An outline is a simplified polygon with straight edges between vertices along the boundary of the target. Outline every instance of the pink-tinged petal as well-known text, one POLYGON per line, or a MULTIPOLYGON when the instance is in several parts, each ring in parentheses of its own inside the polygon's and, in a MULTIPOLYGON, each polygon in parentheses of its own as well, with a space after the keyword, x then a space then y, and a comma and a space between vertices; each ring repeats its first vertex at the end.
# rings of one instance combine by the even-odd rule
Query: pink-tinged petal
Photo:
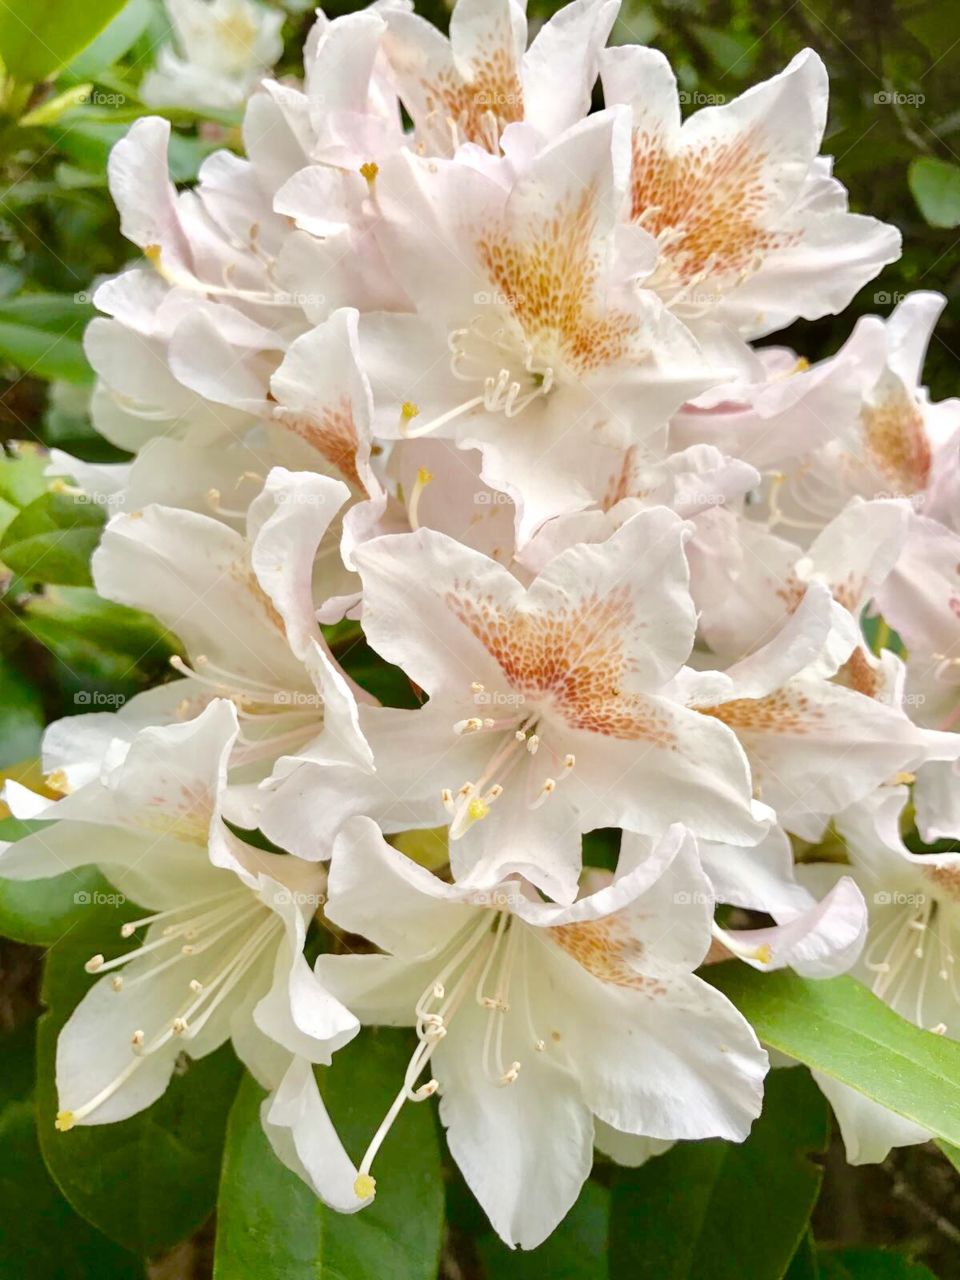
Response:
POLYGON ((167 120, 156 117, 144 117, 134 122, 127 134, 113 147, 108 165, 108 171, 111 193, 121 213, 121 230, 127 238, 144 250, 158 250, 165 265, 189 270, 192 262, 191 250, 180 223, 175 189, 168 176, 167 152, 171 127, 167 120))
MULTIPOLYGON (((536 994, 534 1027, 545 1045, 542 1057, 568 1064, 581 1081, 584 1099, 599 1119, 619 1130, 661 1139, 720 1136, 741 1142, 760 1110, 767 1058, 748 1023, 723 996, 691 974, 661 966, 645 973, 639 968, 586 967, 577 951, 538 934, 530 943, 541 950, 531 987, 536 994)), ((597 960, 603 961, 604 948, 596 947, 597 960)))
POLYGON ((152 612, 182 640, 193 661, 205 659, 217 672, 235 673, 266 688, 265 699, 271 701, 270 689, 309 689, 310 681, 287 643, 282 620, 271 601, 259 585, 250 564, 248 544, 242 536, 215 518, 173 508, 152 506, 137 514, 116 516, 107 529, 91 563, 99 592, 110 599, 152 612))
POLYGON ((523 7, 511 0, 460 0, 451 17, 449 43, 434 26, 416 15, 397 8, 384 11, 390 29, 385 41, 386 53, 404 104, 412 117, 421 143, 433 154, 450 154, 462 142, 473 142, 495 152, 501 130, 512 121, 523 119, 523 91, 519 76, 519 63, 527 35, 523 7))
POLYGON ((472 683, 495 689, 504 685, 504 676, 498 664, 499 653, 488 645, 483 623, 514 613, 523 597, 522 587, 504 567, 432 530, 420 529, 416 533, 379 538, 356 548, 353 555, 364 587, 363 626, 371 645, 384 657, 397 664, 436 700, 442 693, 460 702, 469 700, 472 683))
POLYGON ((764 971, 788 967, 808 978, 825 978, 846 972, 856 960, 863 946, 867 928, 867 908, 860 890, 850 877, 845 876, 818 902, 798 914, 787 916, 780 912, 774 913, 781 922, 775 927, 728 930, 726 936, 736 942, 734 953, 754 968, 764 971))
POLYGON ((576 756, 576 766, 563 783, 580 813, 583 830, 616 825, 644 834, 662 834, 681 813, 684 823, 699 837, 739 844, 754 844, 765 832, 769 822, 758 816, 751 798, 751 778, 746 757, 735 736, 696 711, 652 695, 633 699, 623 707, 623 730, 615 736, 571 731, 565 745, 576 756))
POLYGON ((762 698, 734 700, 702 711, 734 730, 748 755, 760 797, 775 808, 782 823, 791 830, 791 823, 807 814, 832 815, 869 795, 871 791, 902 771, 912 769, 937 750, 900 710, 840 685, 811 676, 799 676, 775 693, 762 698))
POLYGON ((618 12, 618 0, 575 0, 557 11, 541 26, 522 61, 522 75, 524 118, 545 137, 552 137, 573 125, 590 111, 592 90, 597 77, 601 54, 618 12))
POLYGON ((304 457, 311 460, 312 468, 336 476, 371 497, 379 496, 380 488, 370 466, 372 399, 369 383, 359 364, 356 310, 344 309, 336 311, 325 323, 294 340, 270 384, 277 405, 272 417, 285 431, 305 444, 304 457))

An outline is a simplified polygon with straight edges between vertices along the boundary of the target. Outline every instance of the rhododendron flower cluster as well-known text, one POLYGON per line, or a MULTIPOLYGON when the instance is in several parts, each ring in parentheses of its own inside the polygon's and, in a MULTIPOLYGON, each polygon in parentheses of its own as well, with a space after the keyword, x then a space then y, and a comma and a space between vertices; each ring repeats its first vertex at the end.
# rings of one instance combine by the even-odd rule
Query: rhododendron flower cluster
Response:
MULTIPOLYGON (((908 808, 926 841, 960 834, 960 402, 931 403, 919 379, 942 297, 916 292, 886 317, 862 317, 841 350, 818 365, 764 339, 794 322, 835 314, 900 251, 896 230, 853 212, 821 149, 829 93, 824 65, 811 50, 735 100, 681 117, 676 79, 662 54, 636 45, 606 48, 617 0, 574 0, 529 39, 518 0, 458 0, 447 39, 399 0, 379 0, 367 10, 313 25, 300 83, 262 79, 245 104, 244 155, 214 151, 186 191, 167 176, 168 122, 144 117, 113 150, 108 176, 123 228, 143 259, 98 287, 85 347, 96 374, 94 422, 132 461, 94 466, 55 452, 52 470, 109 505, 111 516, 92 566, 101 596, 154 613, 182 644, 169 680, 114 711, 78 715, 48 728, 43 764, 57 801, 8 783, 14 814, 53 821, 0 856, 0 875, 34 879, 93 862, 144 911, 87 969, 98 978, 62 1031, 57 1058, 60 1129, 122 1120, 160 1096, 181 1054, 200 1058, 228 1039, 268 1094, 261 1120, 277 1155, 334 1209, 360 1211, 376 1196, 377 1154, 400 1110, 437 1098, 450 1152, 502 1239, 534 1248, 568 1212, 600 1151, 634 1165, 681 1139, 744 1139, 761 1110, 768 1057, 749 1022, 703 975, 719 959, 822 978, 850 971, 917 1026, 960 1037, 960 854, 909 853, 900 832, 908 808), (410 1065, 365 1153, 347 1153, 325 1109, 316 1074, 367 1024, 412 1027, 410 1065), (349 659, 361 640, 410 697, 392 700, 349 659), (597 866, 590 833, 614 829, 617 859, 597 866), (827 837, 844 840, 846 862, 807 856, 827 837)), ((877 1159, 922 1131, 824 1076, 852 1159, 877 1159)), ((275 59, 255 6, 217 3, 209 13, 275 59)), ((204 45, 183 4, 180 38, 204 45)), ((191 79, 172 55, 163 75, 191 79)))

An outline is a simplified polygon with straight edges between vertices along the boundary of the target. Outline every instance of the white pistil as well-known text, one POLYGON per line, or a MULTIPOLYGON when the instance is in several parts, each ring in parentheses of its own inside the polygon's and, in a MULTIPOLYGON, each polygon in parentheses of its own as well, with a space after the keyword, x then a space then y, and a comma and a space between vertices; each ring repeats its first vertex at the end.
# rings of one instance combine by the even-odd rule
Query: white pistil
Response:
POLYGON ((411 493, 407 508, 408 519, 411 530, 415 532, 420 528, 418 513, 421 497, 426 486, 433 481, 434 477, 432 473, 424 467, 418 469, 416 480, 411 493))

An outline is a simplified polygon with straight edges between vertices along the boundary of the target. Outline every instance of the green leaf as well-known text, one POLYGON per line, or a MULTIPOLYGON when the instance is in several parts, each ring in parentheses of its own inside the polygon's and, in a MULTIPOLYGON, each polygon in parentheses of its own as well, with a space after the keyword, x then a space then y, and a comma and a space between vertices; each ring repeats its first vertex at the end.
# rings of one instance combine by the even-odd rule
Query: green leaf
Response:
POLYGON ((62 66, 88 45, 123 6, 124 0, 45 0, 3 0, 0 10, 0 57, 8 71, 22 84, 40 81, 62 66))
POLYGON ((33 501, 9 524, 0 541, 0 559, 17 574, 29 581, 81 586, 91 586, 89 560, 99 540, 106 515, 101 507, 85 498, 59 492, 48 492, 33 501))
POLYGON ((908 177, 910 189, 923 216, 930 225, 938 228, 953 229, 960 225, 960 166, 931 157, 916 157, 909 166, 908 177))
POLYGON ((38 1144, 33 1104, 28 1101, 9 1104, 0 1114, 0 1148, 5 1154, 0 1166, 0 1202, 3 1206, 3 1230, 0 1234, 0 1280, 121 1280, 143 1280, 143 1266, 136 1257, 107 1240, 78 1216, 59 1192, 43 1164, 38 1144))
POLYGON ((795 1254, 785 1275, 785 1280, 820 1280, 820 1275, 812 1232, 808 1230, 795 1254))
POLYGON ((820 1280, 938 1280, 925 1265, 914 1262, 903 1255, 892 1250, 851 1248, 835 1250, 821 1249, 819 1254, 820 1280))
POLYGON ((960 1172, 960 1146, 956 1146, 939 1138, 936 1144, 942 1153, 949 1161, 958 1172, 960 1172))
POLYGON ((86 294, 28 293, 0 302, 0 321, 56 334, 64 334, 80 337, 86 325, 97 313, 86 294))
POLYGON ((35 1112, 31 1096, 35 1071, 35 1024, 27 1022, 0 1039, 0 1053, 5 1068, 0 1083, 0 1193, 4 1229, 0 1232, 0 1280, 136 1280, 143 1277, 143 1267, 135 1257, 111 1243, 78 1216, 58 1191, 44 1165, 38 1145, 35 1112))
POLYGON ((38 689, 33 685, 0 654, 0 767, 9 765, 37 754, 44 724, 42 700, 38 689))
MULTIPOLYGON (((66 935, 77 929, 88 916, 90 905, 107 905, 115 891, 94 866, 65 871, 63 875, 39 880, 13 880, 0 878, 0 934, 20 942, 51 948, 66 935)), ((33 831, 42 830, 46 823, 36 821, 27 823, 13 818, 0 820, 0 840, 14 841, 33 831)))
POLYGON ((485 1234, 477 1243, 487 1280, 572 1280, 608 1280, 607 1244, 610 1213, 610 1192, 594 1181, 587 1181, 575 1205, 548 1239, 539 1248, 528 1252, 511 1250, 492 1234, 485 1234))
POLYGON ((25 631, 41 643, 65 665, 67 690, 78 710, 115 710, 150 677, 154 680, 166 671, 168 660, 175 647, 172 637, 153 618, 137 610, 101 599, 91 588, 49 586, 42 595, 27 600, 20 621, 25 631))
POLYGON ((92 374, 79 339, 22 324, 0 321, 0 354, 24 372, 40 378, 50 379, 59 378, 75 382, 91 381, 92 374))
POLYGON ((128 0, 96 38, 64 69, 71 79, 82 81, 95 78, 122 57, 140 37, 152 21, 153 11, 149 0, 128 0))
POLYGON ((611 1214, 610 1254, 611 1274, 638 1280, 699 1280, 707 1275, 713 1280, 782 1280, 803 1236, 819 1191, 822 1170, 808 1156, 825 1151, 829 1130, 828 1110, 822 1095, 806 1071, 786 1068, 769 1073, 764 1108, 747 1141, 739 1144, 722 1141, 684 1142, 636 1170, 620 1170, 614 1183, 611 1214))
POLYGON ((703 976, 728 996, 752 1024, 762 1042, 841 1081, 949 1142, 960 1143, 960 1042, 921 1030, 899 1017, 865 987, 848 976, 811 982, 787 971, 762 974, 734 961, 707 967, 703 976))
MULTIPOLYGON (((99 119, 92 110, 85 110, 67 113, 58 121, 56 128, 46 131, 51 144, 81 167, 100 173, 105 167, 113 146, 128 132, 131 123, 137 116, 136 110, 128 110, 128 119, 117 120, 118 110, 113 110, 109 119, 99 119)), ((169 150, 170 177, 176 182, 194 181, 200 165, 205 157, 220 144, 214 141, 188 137, 174 132, 171 136, 169 150)))
MULTIPOLYGON (((429 1103, 405 1106, 376 1160, 377 1196, 369 1207, 354 1215, 340 1215, 326 1208, 300 1180, 276 1159, 262 1130, 259 1113, 263 1092, 249 1076, 242 1084, 230 1120, 220 1191, 214 1280, 406 1280, 434 1280, 438 1269, 443 1217, 443 1189, 438 1141, 429 1103)), ((346 1148, 358 1160, 397 1093, 412 1050, 408 1033, 381 1029, 365 1032, 327 1068, 318 1069, 321 1091, 346 1148)))
POLYGON ((47 1009, 38 1026, 38 1122, 41 1150, 51 1174, 74 1209, 117 1244, 145 1257, 157 1254, 192 1234, 213 1209, 227 1118, 241 1070, 229 1044, 200 1060, 188 1062, 184 1071, 173 1078, 164 1096, 147 1110, 121 1123, 79 1126, 63 1134, 53 1127, 57 1108, 54 1069, 57 1034, 91 982, 82 966, 93 950, 119 951, 119 927, 134 911, 130 904, 90 903, 76 927, 54 946, 47 959, 42 997, 47 1009))

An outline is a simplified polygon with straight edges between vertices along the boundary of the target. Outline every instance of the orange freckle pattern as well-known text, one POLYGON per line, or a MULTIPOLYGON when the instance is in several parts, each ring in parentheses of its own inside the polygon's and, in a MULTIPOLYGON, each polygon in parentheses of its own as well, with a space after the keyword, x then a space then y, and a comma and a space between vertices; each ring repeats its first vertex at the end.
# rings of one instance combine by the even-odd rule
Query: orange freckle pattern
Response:
POLYGON ((554 926, 549 929, 550 938, 588 972, 600 981, 640 992, 653 998, 667 995, 667 988, 661 981, 641 973, 635 967, 643 956, 643 945, 632 936, 624 922, 613 915, 596 920, 554 926))
POLYGON ((711 707, 698 708, 702 713, 720 720, 735 731, 744 732, 789 734, 795 736, 805 736, 810 730, 812 722, 823 718, 823 711, 811 703, 805 695, 794 690, 782 689, 773 694, 758 699, 737 699, 711 707))
POLYGON ((901 390, 876 405, 864 405, 860 413, 867 458, 870 464, 880 472, 884 483, 906 496, 923 491, 928 484, 932 462, 931 451, 924 424, 923 416, 917 404, 901 390))
POLYGON ((599 291, 601 264, 593 242, 596 192, 588 187, 573 205, 557 208, 527 240, 516 241, 506 236, 501 226, 482 232, 477 241, 477 251, 488 277, 506 301, 530 344, 555 350, 574 369, 583 374, 634 356, 635 319, 625 312, 613 310, 600 315, 599 291))
POLYGON ((285 623, 269 597, 262 589, 249 564, 244 560, 233 561, 228 570, 228 575, 238 583, 245 592, 254 599, 261 608, 269 621, 281 634, 285 635, 285 623))
POLYGON ((639 452, 635 446, 631 446, 624 454, 619 468, 610 478, 606 492, 601 503, 602 510, 608 511, 620 501, 628 497, 645 497, 650 490, 644 488, 642 469, 639 452))
POLYGON ((683 284, 707 269, 712 276, 737 276, 754 269, 757 259, 798 241, 800 233, 767 229, 763 224, 772 197, 763 175, 767 157, 754 130, 734 140, 670 154, 659 136, 641 130, 634 133, 631 184, 631 219, 643 219, 643 227, 655 236, 669 229, 682 233, 664 249, 664 255, 683 284))
POLYGON ((838 681, 847 687, 868 697, 875 698, 880 690, 880 681, 876 672, 869 662, 862 648, 856 648, 838 673, 838 681))
POLYGON ((339 403, 325 409, 318 415, 308 415, 279 407, 274 410, 274 418, 284 427, 301 438, 321 455, 347 482, 356 487, 362 487, 356 464, 358 436, 349 398, 344 395, 339 403))
POLYGON ((505 30, 500 38, 488 41, 471 61, 472 79, 467 83, 454 68, 444 69, 432 80, 422 79, 420 83, 427 116, 451 122, 456 126, 460 141, 470 141, 497 154, 499 150, 499 135, 508 124, 522 120, 524 112, 522 88, 514 58, 511 37, 505 30))
POLYGON ((936 888, 955 900, 960 901, 960 867, 954 866, 925 866, 924 870, 936 888))
POLYGON ((642 696, 625 692, 622 685, 634 667, 624 648, 625 633, 636 624, 629 588, 625 586, 601 598, 596 594, 551 613, 503 612, 495 599, 456 591, 447 594, 447 603, 459 620, 470 629, 500 666, 513 690, 534 702, 548 699, 571 727, 622 739, 644 740, 665 748, 675 749, 675 739, 667 719, 642 696))

